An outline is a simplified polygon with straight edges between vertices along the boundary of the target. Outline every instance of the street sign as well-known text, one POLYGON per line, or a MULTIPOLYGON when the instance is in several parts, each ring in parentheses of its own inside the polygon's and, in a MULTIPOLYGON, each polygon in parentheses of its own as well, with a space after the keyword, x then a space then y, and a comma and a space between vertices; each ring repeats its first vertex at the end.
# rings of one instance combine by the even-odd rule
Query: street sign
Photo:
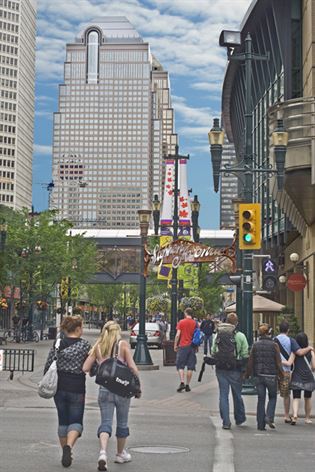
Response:
POLYGON ((287 281, 287 285, 288 289, 294 292, 302 291, 305 287, 307 282, 306 279, 303 274, 297 273, 293 273, 288 277, 287 281))

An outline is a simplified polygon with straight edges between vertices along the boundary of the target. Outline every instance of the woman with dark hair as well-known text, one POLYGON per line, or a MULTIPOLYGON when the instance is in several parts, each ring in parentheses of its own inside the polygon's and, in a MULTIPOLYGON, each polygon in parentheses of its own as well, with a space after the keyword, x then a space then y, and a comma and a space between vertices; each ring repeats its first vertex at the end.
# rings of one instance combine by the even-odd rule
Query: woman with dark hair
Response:
MULTIPOLYGON (((287 362, 286 360, 281 361, 285 365, 290 366, 294 364, 290 385, 290 388, 293 392, 293 401, 292 405, 293 415, 291 419, 291 425, 296 425, 298 415, 299 401, 301 397, 301 391, 304 391, 305 417, 305 423, 308 424, 312 423, 311 416, 312 401, 311 403, 312 392, 315 388, 315 383, 313 371, 315 370, 315 358, 314 351, 311 351, 304 356, 296 356, 292 352, 287 362)), ((304 348, 308 347, 308 338, 306 334, 300 331, 295 338, 300 347, 304 348)))
MULTIPOLYGON (((81 316, 65 316, 61 324, 60 328, 63 334, 58 350, 57 359, 58 383, 57 391, 54 399, 58 414, 59 425, 58 430, 59 441, 63 451, 61 463, 65 467, 69 467, 72 462, 72 449, 77 439, 81 436, 83 429, 83 418, 85 402, 85 374, 82 369, 83 364, 87 357, 91 346, 89 342, 81 338, 83 320, 81 316)), ((48 370, 55 356, 55 342, 54 345, 50 350, 45 366, 44 373, 48 370)))

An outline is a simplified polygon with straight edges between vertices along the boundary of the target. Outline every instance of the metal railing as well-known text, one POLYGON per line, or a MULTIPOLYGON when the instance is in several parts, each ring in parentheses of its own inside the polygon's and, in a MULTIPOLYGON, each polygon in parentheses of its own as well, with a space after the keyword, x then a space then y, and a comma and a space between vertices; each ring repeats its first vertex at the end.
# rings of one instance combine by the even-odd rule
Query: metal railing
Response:
POLYGON ((14 372, 34 372, 34 365, 35 351, 31 349, 0 349, 0 371, 9 371, 11 381, 13 378, 14 372))

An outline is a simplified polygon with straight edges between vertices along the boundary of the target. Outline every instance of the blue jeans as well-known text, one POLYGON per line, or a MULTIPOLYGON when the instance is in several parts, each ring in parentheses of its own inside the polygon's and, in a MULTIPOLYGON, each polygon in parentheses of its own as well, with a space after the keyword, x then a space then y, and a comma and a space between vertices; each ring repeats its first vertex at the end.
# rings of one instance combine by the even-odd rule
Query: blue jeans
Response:
POLYGON ((265 376, 258 376, 256 382, 256 386, 258 395, 257 412, 257 425, 258 429, 264 429, 267 421, 273 422, 274 420, 277 398, 277 379, 275 375, 267 375, 265 376), (265 406, 266 396, 267 390, 269 399, 267 406, 267 410, 265 410, 265 406))
POLYGON ((85 402, 85 394, 81 393, 76 393, 59 390, 54 397, 54 399, 58 414, 58 420, 59 424, 58 429, 58 437, 66 437, 69 431, 77 431, 81 436, 83 429, 83 418, 85 402))
POLYGON ((220 415, 223 422, 223 426, 231 426, 229 411, 229 391, 231 386, 231 388, 234 406, 234 417, 236 424, 240 424, 246 421, 245 410, 244 403, 241 395, 242 385, 242 376, 240 370, 226 370, 216 369, 216 375, 218 380, 219 386, 219 403, 220 415))
POLYGON ((99 392, 98 401, 100 409, 101 415, 101 424, 98 429, 98 436, 103 432, 108 433, 110 437, 112 432, 113 414, 116 407, 116 436, 119 438, 125 438, 129 436, 128 419, 129 410, 130 406, 130 398, 125 398, 115 394, 103 387, 100 387, 99 392))
POLYGON ((209 348, 209 354, 211 354, 212 342, 212 334, 210 335, 205 335, 204 338, 204 355, 207 355, 208 353, 208 346, 209 348))

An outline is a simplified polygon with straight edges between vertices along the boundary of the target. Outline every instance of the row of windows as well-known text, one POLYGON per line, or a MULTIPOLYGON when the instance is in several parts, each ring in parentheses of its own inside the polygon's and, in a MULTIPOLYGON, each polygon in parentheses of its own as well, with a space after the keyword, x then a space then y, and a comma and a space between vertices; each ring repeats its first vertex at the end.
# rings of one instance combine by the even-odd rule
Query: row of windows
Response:
POLYGON ((13 80, 6 79, 2 78, 0 84, 1 82, 1 87, 5 87, 13 89, 17 89, 17 81, 13 80))
POLYGON ((13 10, 19 11, 19 3, 14 1, 8 0, 0 0, 0 6, 3 6, 13 10))
POLYGON ((12 204, 13 200, 13 195, 9 195, 1 194, 0 192, 1 201, 4 202, 11 202, 12 204))
POLYGON ((0 69, 0 73, 3 75, 11 77, 15 77, 16 79, 17 75, 17 70, 14 70, 9 68, 1 67, 0 69))
POLYGON ((6 178, 9 179, 14 180, 14 172, 5 171, 1 171, 0 169, 0 177, 6 178))
POLYGON ((0 55, 0 63, 2 64, 6 64, 12 66, 17 67, 18 61, 17 59, 12 57, 6 56, 4 56, 0 55))
POLYGON ((9 31, 13 32, 18 33, 19 29, 19 26, 17 25, 12 24, 0 21, 0 29, 1 29, 5 31, 9 31))
POLYGON ((8 42, 11 43, 18 44, 18 36, 13 35, 6 33, 0 32, 0 41, 8 42))
POLYGON ((15 155, 15 150, 13 149, 8 148, 4 148, 0 147, 0 155, 5 155, 14 157, 15 155))
POLYGON ((16 116, 9 113, 0 113, 0 121, 16 122, 16 116))
POLYGON ((0 143, 15 145, 15 138, 8 137, 6 136, 1 136, 0 134, 0 143))
POLYGON ((15 166, 15 161, 13 161, 6 159, 0 159, 0 166, 6 167, 10 167, 14 168, 15 166))
POLYGON ((0 109, 3 110, 16 111, 16 104, 14 103, 1 101, 0 104, 0 109))
POLYGON ((17 96, 16 92, 9 91, 5 90, 1 90, 1 98, 11 99, 12 100, 16 100, 17 96))
POLYGON ((8 12, 4 10, 0 9, 0 17, 7 19, 16 23, 20 22, 19 21, 19 15, 14 13, 8 12))
POLYGON ((2 185, 0 182, 0 188, 2 188, 4 190, 14 191, 14 184, 12 183, 8 183, 2 182, 2 185))
POLYGON ((0 44, 0 51, 8 54, 17 55, 18 53, 18 49, 19 48, 4 44, 0 44))
POLYGON ((13 133, 15 133, 16 129, 14 126, 0 124, 0 132, 13 133))

